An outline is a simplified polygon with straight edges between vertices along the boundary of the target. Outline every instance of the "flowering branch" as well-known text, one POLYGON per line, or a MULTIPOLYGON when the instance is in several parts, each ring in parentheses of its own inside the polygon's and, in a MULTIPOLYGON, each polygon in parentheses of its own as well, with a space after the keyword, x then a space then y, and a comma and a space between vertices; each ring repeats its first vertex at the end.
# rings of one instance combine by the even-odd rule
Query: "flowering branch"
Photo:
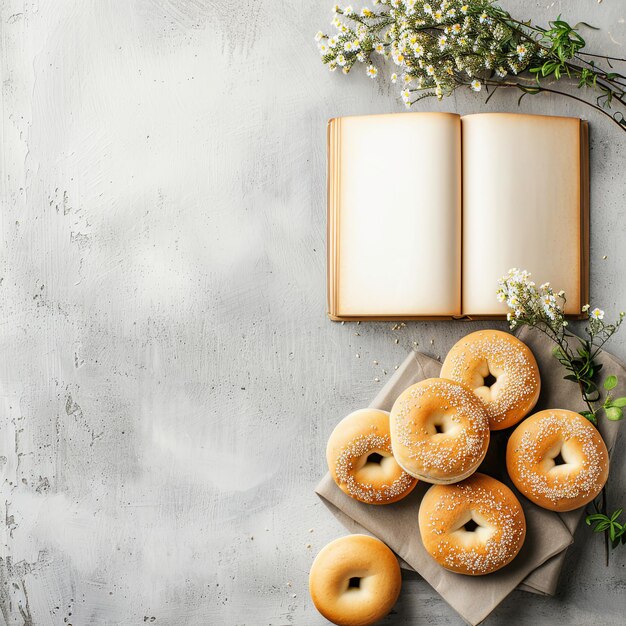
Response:
POLYGON ((347 75, 358 62, 366 64, 366 74, 374 80, 380 72, 374 63, 376 58, 393 60, 398 69, 390 75, 392 82, 402 81, 401 96, 407 107, 424 98, 434 96, 441 99, 452 94, 457 88, 468 88, 477 92, 484 88, 514 87, 521 92, 520 100, 527 95, 545 92, 572 98, 596 109, 626 131, 626 119, 622 110, 612 111, 614 106, 626 107, 626 76, 614 70, 611 62, 626 62, 619 58, 584 52, 585 42, 577 28, 558 18, 546 28, 516 19, 491 0, 444 0, 438 4, 415 0, 373 0, 378 9, 373 11, 365 7, 358 13, 350 6, 334 6, 333 25, 337 31, 332 37, 320 31, 315 37, 324 63, 334 72, 338 67, 347 75), (545 85, 567 79, 581 89, 596 92, 592 101, 545 85), (600 67, 594 59, 602 59, 609 68, 600 67))
MULTIPOLYGON (((617 376, 608 376, 603 383, 603 390, 607 394, 601 402, 601 392, 595 380, 603 365, 594 361, 603 346, 618 330, 626 316, 626 312, 621 312, 616 323, 605 323, 605 312, 597 307, 593 309, 587 304, 582 307, 582 312, 589 314, 584 338, 569 332, 564 312, 566 296, 562 290, 556 294, 548 282, 536 287, 529 272, 513 268, 500 280, 496 294, 499 301, 505 303, 511 311, 506 315, 512 329, 526 325, 537 329, 545 334, 556 344, 552 353, 568 373, 564 378, 577 383, 587 408, 580 413, 596 426, 602 412, 609 421, 618 421, 624 418, 623 410, 626 406, 626 397, 612 397, 611 392, 618 384, 617 376), (576 351, 570 346, 569 338, 575 338, 579 343, 576 351)), ((622 525, 618 520, 621 514, 621 509, 609 516, 607 512, 606 490, 602 489, 601 504, 594 503, 596 512, 586 517, 587 525, 594 525, 594 532, 605 532, 606 565, 609 561, 609 540, 613 547, 626 543, 626 525, 622 525)))

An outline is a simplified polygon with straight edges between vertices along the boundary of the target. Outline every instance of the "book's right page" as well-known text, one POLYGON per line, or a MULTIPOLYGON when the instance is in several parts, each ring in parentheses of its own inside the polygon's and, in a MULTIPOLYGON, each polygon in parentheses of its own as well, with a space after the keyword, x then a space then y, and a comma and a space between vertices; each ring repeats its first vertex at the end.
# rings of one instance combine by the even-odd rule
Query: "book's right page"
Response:
POLYGON ((470 316, 492 316, 506 314, 506 305, 496 301, 497 280, 514 267, 530 271, 537 284, 550 282, 555 290, 565 290, 567 297, 565 313, 572 315, 580 314, 586 295, 585 283, 587 258, 585 254, 586 222, 586 126, 577 118, 570 118, 515 114, 479 114, 462 117, 463 222, 462 249, 462 306, 464 314, 470 316))

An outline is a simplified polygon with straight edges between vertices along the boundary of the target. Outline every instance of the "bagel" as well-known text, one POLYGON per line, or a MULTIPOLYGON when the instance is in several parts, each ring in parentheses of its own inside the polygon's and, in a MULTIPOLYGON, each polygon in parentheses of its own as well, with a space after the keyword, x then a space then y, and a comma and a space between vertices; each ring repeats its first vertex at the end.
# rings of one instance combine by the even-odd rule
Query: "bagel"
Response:
POLYGON ((608 477, 609 462, 607 448, 597 429, 582 415, 568 410, 552 409, 538 412, 522 422, 511 435, 507 447, 506 462, 509 475, 519 491, 534 503, 544 508, 559 512, 568 511, 582 507, 594 499, 601 491, 608 477))
POLYGON ((442 378, 447 378, 465 384, 482 400, 487 412, 491 430, 501 430, 514 425, 530 412, 538 400, 540 391, 540 377, 536 360, 528 347, 511 334, 495 330, 485 330, 471 333, 456 343, 445 358, 440 374, 442 378))
POLYGON ((316 557, 311 567, 309 579, 309 591, 315 607, 327 619, 333 623, 342 626, 367 626, 373 624, 388 614, 398 598, 401 587, 401 576, 399 564, 393 552, 379 540, 367 535, 351 535, 334 540, 323 548, 316 557))
POLYGON ((389 428, 389 413, 381 410, 371 409, 363 409, 354 412, 346 417, 335 427, 328 441, 326 454, 329 470, 333 478, 342 491, 351 497, 368 504, 390 504, 403 498, 411 492, 417 483, 393 458, 389 428))
POLYGON ((485 457, 489 442, 489 425, 487 415, 481 401, 466 387, 460 383, 439 378, 425 379, 409 387, 396 400, 391 411, 390 426, 393 454, 399 465, 412 476, 429 483, 446 484, 460 481, 473 473, 485 457))
POLYGON ((476 576, 489 574, 505 566, 513 560, 523 545, 526 532, 525 518, 520 503, 508 487, 495 479, 480 473, 476 473, 469 478, 455 485, 434 485, 426 493, 419 508, 419 528, 425 550, 443 567, 457 573, 476 576))

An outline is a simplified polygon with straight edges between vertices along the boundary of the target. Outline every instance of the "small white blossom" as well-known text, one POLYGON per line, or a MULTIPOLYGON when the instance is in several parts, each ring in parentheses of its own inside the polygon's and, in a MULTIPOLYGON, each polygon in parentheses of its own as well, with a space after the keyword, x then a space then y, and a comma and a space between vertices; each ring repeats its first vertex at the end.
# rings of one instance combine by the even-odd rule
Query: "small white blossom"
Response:
POLYGON ((596 307, 592 310, 590 314, 590 318, 598 320, 603 320, 604 316, 604 311, 596 307))
POLYGON ((363 7, 361 10, 361 16, 364 17, 371 17, 374 15, 372 11, 368 8, 367 7, 363 7))
POLYGON ((527 53, 527 49, 525 45, 521 44, 519 44, 516 49, 518 56, 518 57, 521 61, 527 53))
POLYGON ((376 78, 378 71, 376 67, 372 65, 369 65, 366 70, 367 75, 372 79, 376 78))
POLYGON ((338 42, 338 39, 335 35, 328 40, 328 44, 330 48, 335 48, 338 42))
POLYGON ((445 35, 441 35, 438 39, 438 43, 439 49, 443 51, 446 48, 447 38, 445 35))
POLYGON ((336 61, 339 66, 345 66, 347 61, 344 55, 342 54, 341 54, 337 56, 336 61))
POLYGON ((482 87, 482 85, 480 81, 476 79, 475 79, 471 82, 470 86, 472 90, 476 92, 480 92, 482 87))
POLYGON ((382 55, 383 54, 385 53, 385 48, 383 43, 381 42, 376 42, 374 45, 374 49, 377 53, 382 55))
POLYGON ((488 16, 486 12, 484 12, 480 15, 479 20, 480 21, 478 22, 483 23, 488 19, 488 16))
POLYGON ((322 31, 318 31, 315 36, 315 41, 318 42, 324 37, 324 35, 322 31))
POLYGON ((582 312, 586 312, 590 309, 590 305, 588 304, 586 304, 582 306, 582 312))
POLYGON ((410 90, 408 89, 406 89, 401 92, 402 100, 406 103, 410 100, 411 96, 410 90))
POLYGON ((349 16, 353 14, 354 12, 353 7, 350 5, 349 5, 344 8, 343 13, 344 15, 349 16))
POLYGON ((319 43, 318 44, 318 48, 319 52, 323 55, 327 54, 329 52, 329 48, 328 47, 325 43, 321 42, 319 43))
POLYGON ((462 6, 461 7, 460 9, 463 14, 467 14, 468 10, 469 10, 469 6, 467 4, 462 6))
POLYGON ((451 27, 451 29, 452 33, 457 34, 459 34, 461 31, 461 26, 458 22, 451 27))
POLYGON ((423 10, 425 14, 430 15, 433 13, 432 8, 430 4, 427 3, 423 5, 423 10))
POLYGON ((435 72, 435 69, 433 65, 427 65, 425 69, 426 69, 426 73, 430 76, 434 76, 435 72))
POLYGON ((391 82, 395 84, 397 81, 398 77, 396 73, 395 72, 391 74, 391 82))

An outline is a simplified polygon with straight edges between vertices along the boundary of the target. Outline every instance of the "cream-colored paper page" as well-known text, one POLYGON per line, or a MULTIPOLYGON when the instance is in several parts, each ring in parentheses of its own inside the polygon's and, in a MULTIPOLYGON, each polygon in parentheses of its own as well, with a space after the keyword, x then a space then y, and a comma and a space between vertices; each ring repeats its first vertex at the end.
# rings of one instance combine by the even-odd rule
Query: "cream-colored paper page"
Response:
POLYGON ((580 313, 581 242, 580 153, 580 119, 514 114, 479 114, 462 117, 463 165, 463 313, 469 315, 490 315, 507 313, 506 305, 496 301, 497 280, 512 267, 529 270, 537 284, 548 282, 557 290, 563 289, 567 295, 566 313, 580 313))
POLYGON ((340 181, 338 239, 338 315, 343 316, 431 316, 460 314, 460 197, 461 177, 460 117, 452 114, 421 113, 341 118, 340 134, 340 181))

